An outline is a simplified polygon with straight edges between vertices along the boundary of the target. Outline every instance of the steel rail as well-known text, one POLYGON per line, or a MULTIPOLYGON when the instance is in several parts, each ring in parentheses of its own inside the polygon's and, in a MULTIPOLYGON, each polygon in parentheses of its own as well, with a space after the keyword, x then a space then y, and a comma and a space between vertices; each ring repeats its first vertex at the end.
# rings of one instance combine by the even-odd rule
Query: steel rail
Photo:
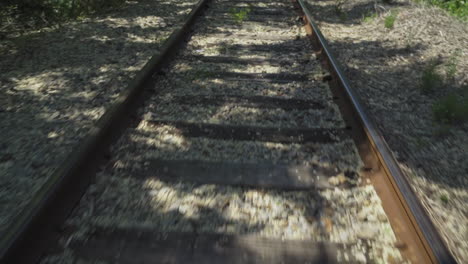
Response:
MULTIPOLYGON (((408 247, 413 247, 424 250, 426 252, 417 252, 427 255, 428 259, 433 263, 456 263, 455 259, 444 242, 430 218, 412 188, 408 180, 399 167, 390 149, 383 136, 367 113, 356 93, 351 87, 347 79, 341 69, 340 65, 333 55, 329 47, 325 38, 316 24, 310 11, 303 0, 296 0, 305 15, 306 21, 310 26, 312 30, 311 34, 315 37, 320 46, 321 52, 326 58, 330 69, 338 79, 339 86, 343 89, 348 101, 351 105, 355 115, 363 128, 369 142, 374 153, 377 156, 380 170, 391 184, 388 188, 393 188, 391 191, 397 194, 402 208, 404 208, 410 224, 416 235, 419 241, 415 241, 420 245, 405 245, 408 247)), ((420 259, 412 259, 418 261, 415 263, 428 263, 420 259)))
POLYGON ((153 56, 138 73, 128 86, 111 106, 89 131, 83 140, 79 142, 63 163, 40 188, 7 228, 0 238, 0 263, 35 263, 40 256, 41 252, 47 248, 48 243, 53 235, 58 233, 61 222, 71 211, 70 204, 76 204, 92 180, 89 171, 94 170, 99 162, 96 158, 100 152, 107 148, 115 134, 115 130, 118 129, 121 118, 134 103, 146 87, 153 81, 152 77, 169 59, 188 32, 196 17, 202 12, 209 0, 200 0, 188 15, 181 27, 174 31, 164 43, 159 53, 153 56))

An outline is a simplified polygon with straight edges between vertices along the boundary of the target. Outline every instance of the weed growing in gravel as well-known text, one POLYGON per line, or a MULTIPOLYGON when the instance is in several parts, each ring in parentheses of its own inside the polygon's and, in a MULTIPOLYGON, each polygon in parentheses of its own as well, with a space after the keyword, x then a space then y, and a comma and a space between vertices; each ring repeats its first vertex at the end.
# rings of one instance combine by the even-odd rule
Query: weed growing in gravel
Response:
POLYGON ((218 53, 220 54, 224 54, 224 55, 228 53, 229 53, 229 48, 227 43, 223 42, 221 43, 220 43, 217 49, 218 53))
POLYGON ((415 142, 416 147, 420 149, 425 147, 427 146, 429 142, 425 139, 421 138, 417 138, 415 142))
POLYGON ((457 49, 454 54, 450 57, 449 61, 446 65, 446 76, 448 80, 453 80, 457 71, 458 58, 461 52, 461 50, 457 49))
POLYGON ((449 135, 450 129, 451 129, 450 125, 446 124, 437 124, 436 127, 435 131, 434 129, 433 135, 437 137, 441 137, 449 135))
POLYGON ((377 13, 369 12, 367 13, 362 16, 362 20, 360 20, 364 23, 368 23, 372 22, 376 17, 377 19, 378 14, 377 13))
POLYGON ((438 122, 442 124, 452 124, 458 122, 463 122, 468 120, 468 87, 464 87, 461 93, 454 92, 448 95, 441 99, 433 105, 433 113, 434 119, 438 122))
POLYGON ((229 11, 231 16, 236 22, 241 23, 247 18, 249 13, 251 12, 251 8, 249 7, 245 8, 239 8, 241 9, 234 8, 230 8, 229 11))
POLYGON ((449 200, 448 196, 445 194, 441 194, 440 196, 440 200, 445 204, 447 204, 449 200))
POLYGON ((335 4, 334 9, 335 7, 335 12, 339 17, 341 20, 345 20, 347 18, 347 14, 343 11, 343 7, 345 3, 346 0, 335 0, 335 4))
POLYGON ((394 28, 394 24, 397 16, 397 12, 392 11, 389 15, 385 17, 384 24, 386 28, 390 29, 394 28))
POLYGON ((193 72, 193 79, 205 79, 215 77, 215 73, 209 71, 203 70, 198 70, 193 72))
POLYGON ((443 82, 443 78, 436 70, 437 66, 437 62, 435 61, 431 61, 428 66, 424 69, 422 74, 420 86, 420 90, 424 93, 430 93, 434 91, 438 88, 442 86, 443 82))

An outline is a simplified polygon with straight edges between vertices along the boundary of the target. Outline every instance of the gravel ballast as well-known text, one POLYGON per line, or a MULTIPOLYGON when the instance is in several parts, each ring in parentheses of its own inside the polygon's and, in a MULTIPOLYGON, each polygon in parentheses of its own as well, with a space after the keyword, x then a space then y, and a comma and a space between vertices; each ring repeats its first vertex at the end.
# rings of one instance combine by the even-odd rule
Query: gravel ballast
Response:
POLYGON ((47 28, 17 36, 12 34, 0 41, 0 90, 0 167, 0 233, 26 204, 35 192, 62 163, 67 156, 111 104, 128 83, 151 57, 156 53, 166 38, 178 27, 197 1, 149 1, 128 1, 122 8, 103 15, 64 24, 56 28, 47 28))
POLYGON ((413 3, 409 1, 393 1, 390 5, 384 1, 370 1, 360 0, 346 1, 337 14, 336 1, 309 1, 309 7, 329 44, 344 67, 345 73, 374 118, 403 170, 451 250, 460 263, 468 262, 468 180, 467 124, 457 124, 444 127, 434 120, 432 112, 433 105, 441 98, 451 92, 459 92, 460 87, 467 85, 468 59, 468 28, 466 22, 460 21, 438 8, 413 3), (443 85, 431 93, 425 93, 420 90, 422 72, 433 60, 438 64, 437 71, 444 77, 454 59, 456 65, 453 78, 445 77, 443 85), (397 14, 393 28, 385 28, 385 19, 392 14, 397 14))
MULTIPOLYGON (((219 40, 208 38, 210 43, 218 43, 210 50, 202 47, 208 43, 202 36, 219 33, 206 32, 199 26, 191 40, 197 43, 188 42, 186 50, 180 52, 172 66, 160 75, 154 88, 155 92, 138 111, 135 122, 111 148, 110 159, 103 167, 66 224, 73 232, 62 237, 63 253, 45 258, 44 263, 72 262, 80 258, 73 249, 74 245, 88 242, 96 229, 113 230, 150 230, 163 232, 216 233, 220 234, 251 235, 265 238, 324 241, 347 245, 359 263, 387 263, 392 260, 401 262, 402 258, 395 245, 396 239, 373 186, 353 184, 344 188, 335 187, 292 191, 203 183, 182 182, 171 180, 165 181, 147 167, 151 160, 159 159, 260 164, 306 165, 336 169, 336 176, 329 179, 330 185, 336 185, 350 177, 360 184, 358 172, 362 166, 356 147, 350 139, 340 139, 337 143, 308 142, 304 144, 290 144, 251 140, 217 139, 206 137, 193 137, 168 124, 153 124, 152 120, 174 120, 198 124, 202 127, 207 124, 283 128, 313 128, 322 127, 342 129, 345 124, 335 106, 327 83, 321 79, 325 76, 307 44, 300 49, 306 56, 286 50, 300 46, 306 36, 299 20, 295 27, 278 28, 268 35, 290 36, 288 40, 268 44, 259 39, 243 41, 235 34, 253 34, 264 31, 260 22, 254 31, 245 32, 232 28, 222 42, 246 47, 243 58, 219 49, 219 40), (287 99, 298 99, 323 102, 324 110, 287 109, 257 106, 241 107, 228 103, 215 106, 182 104, 175 99, 186 96, 257 96, 287 99), (272 73, 279 74, 300 72, 307 75, 303 81, 289 81, 280 84, 245 80, 227 80, 223 74, 213 75, 213 71, 255 74, 272 73), (201 63, 197 60, 185 60, 194 56, 232 56, 242 59, 263 59, 266 65, 259 66, 201 63), (266 49, 271 45, 282 48, 257 53, 251 49, 259 45, 266 49), (285 67, 270 66, 268 60, 285 61, 285 67), (296 57, 307 60, 294 65, 296 57), (152 175, 143 176, 145 170, 152 175)), ((338 252, 340 260, 349 260, 350 256, 338 252)), ((202 20, 201 25, 207 25, 210 21, 202 20)))

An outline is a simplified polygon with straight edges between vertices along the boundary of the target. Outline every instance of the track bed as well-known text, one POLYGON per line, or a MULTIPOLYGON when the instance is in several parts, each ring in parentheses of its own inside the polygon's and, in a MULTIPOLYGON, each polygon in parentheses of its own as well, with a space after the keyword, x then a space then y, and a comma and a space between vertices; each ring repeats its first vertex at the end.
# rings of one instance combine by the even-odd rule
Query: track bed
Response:
POLYGON ((59 246, 42 259, 42 263, 73 263, 77 261, 107 263, 267 263, 397 262, 402 260, 392 229, 374 188, 361 178, 362 163, 353 140, 328 87, 329 74, 322 67, 312 50, 301 21, 290 2, 258 2, 214 1, 193 26, 194 31, 186 44, 167 68, 156 76, 157 82, 143 106, 138 109, 131 125, 112 147, 107 161, 73 213, 66 222, 59 246), (249 8, 248 15, 241 21, 235 21, 233 13, 249 8))

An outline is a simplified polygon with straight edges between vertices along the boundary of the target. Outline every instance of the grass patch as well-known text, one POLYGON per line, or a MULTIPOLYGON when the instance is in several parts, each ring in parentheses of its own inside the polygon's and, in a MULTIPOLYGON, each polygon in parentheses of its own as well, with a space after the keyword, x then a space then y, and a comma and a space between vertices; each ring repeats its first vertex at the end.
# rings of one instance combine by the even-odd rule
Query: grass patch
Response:
POLYGON ((449 59, 448 63, 446 65, 446 78, 449 80, 453 80, 457 71, 457 69, 458 59, 461 54, 461 50, 459 49, 457 49, 452 55, 449 59))
POLYGON ((247 18, 249 13, 251 12, 251 8, 250 7, 245 7, 247 8, 231 8, 230 7, 229 12, 231 16, 236 22, 241 23, 247 18))
POLYGON ((442 98, 434 104, 432 109, 434 120, 442 124, 453 124, 468 121, 468 87, 464 87, 461 92, 454 92, 442 98))
POLYGON ((443 86, 443 76, 437 72, 437 68, 438 64, 436 61, 431 61, 429 64, 423 71, 421 79, 420 88, 421 92, 425 93, 426 94, 430 93, 443 86))
POLYGON ((386 15, 384 22, 385 28, 389 29, 393 29, 394 27, 395 21, 397 17, 397 12, 392 11, 387 17, 386 15))
POLYGON ((369 12, 367 14, 363 15, 361 21, 364 23, 369 23, 376 19, 378 16, 378 14, 377 13, 369 12))

